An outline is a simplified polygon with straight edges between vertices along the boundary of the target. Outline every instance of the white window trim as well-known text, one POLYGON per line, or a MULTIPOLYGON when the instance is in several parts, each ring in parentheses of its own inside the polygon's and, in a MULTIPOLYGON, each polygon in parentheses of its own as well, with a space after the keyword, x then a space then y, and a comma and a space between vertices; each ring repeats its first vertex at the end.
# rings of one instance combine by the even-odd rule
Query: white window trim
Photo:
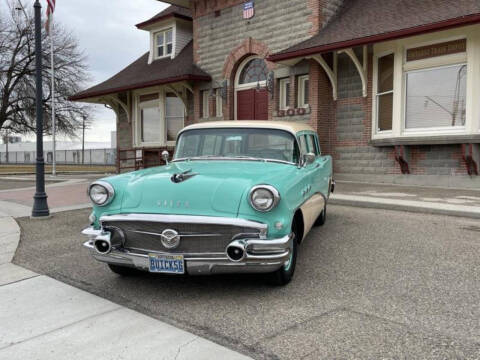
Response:
MULTIPOLYGON (((172 22, 157 28, 152 29, 150 32, 150 50, 148 63, 150 64, 155 60, 167 58, 174 58, 176 53, 176 45, 177 29, 176 22, 172 22), (157 53, 156 35, 162 32, 165 32, 171 29, 172 31, 172 54, 166 55, 159 57, 157 53)), ((166 48, 165 43, 164 46, 166 48)))
MULTIPOLYGON (((405 99, 402 105, 403 105, 403 114, 402 129, 402 133, 411 135, 422 134, 429 134, 436 133, 434 134, 451 133, 461 133, 465 132, 466 126, 443 126, 423 128, 413 128, 407 129, 406 124, 407 119, 406 116, 407 103, 405 99)), ((448 63, 444 65, 429 67, 431 66, 425 66, 421 68, 415 68, 414 70, 404 71, 403 74, 403 81, 404 97, 406 100, 407 92, 407 74, 422 71, 439 69, 446 68, 458 65, 467 65, 467 74, 468 72, 468 64, 465 62, 461 63, 448 63)))
MULTIPOLYGON (((133 139, 134 148, 160 147, 165 146, 175 146, 177 141, 167 141, 167 132, 166 109, 166 103, 165 96, 167 91, 162 87, 157 87, 153 88, 138 90, 133 92, 133 121, 132 125, 133 139), (162 141, 150 142, 142 142, 141 139, 140 123, 141 119, 140 114, 140 95, 155 94, 159 94, 158 100, 151 100, 151 102, 157 102, 160 110, 160 120, 164 130, 164 135, 162 141)), ((185 123, 185 111, 184 113, 184 125, 185 123)))
POLYGON ((220 89, 216 89, 216 117, 223 117, 223 99, 221 95, 221 91, 220 89))
POLYGON ((392 137, 399 138, 423 137, 457 135, 469 135, 480 134, 480 89, 477 85, 480 81, 480 25, 471 25, 463 27, 387 42, 375 44, 374 49, 372 88, 372 139, 380 139, 392 137), (467 63, 467 86, 465 127, 448 127, 421 129, 405 129, 406 107, 406 72, 418 69, 432 68, 463 63, 467 63), (392 127, 392 131, 377 132, 377 107, 376 94, 378 63, 378 58, 388 54, 393 52, 395 56, 394 65, 394 90, 392 127), (466 53, 459 53, 406 62, 406 53, 407 49, 433 44, 446 42, 462 38, 467 40, 466 53))
POLYGON ((209 104, 209 99, 210 95, 208 90, 201 90, 202 102, 202 114, 201 118, 203 119, 207 119, 210 117, 209 104))
POLYGON ((299 108, 308 108, 309 104, 308 105, 309 99, 305 99, 305 96, 304 85, 306 81, 309 81, 309 75, 303 75, 298 77, 298 90, 297 103, 299 108))
POLYGON ((162 30, 156 31, 153 33, 154 41, 154 58, 157 59, 172 57, 174 53, 174 32, 173 27, 169 27, 167 28, 162 30), (162 46, 164 51, 163 55, 161 56, 158 55, 158 48, 159 48, 158 44, 157 39, 160 35, 163 37, 163 42, 162 46), (172 42, 170 43, 167 42, 166 35, 168 31, 172 31, 172 42), (168 45, 170 44, 172 45, 172 49, 171 53, 167 53, 168 45))
POLYGON ((166 146, 166 134, 164 130, 164 137, 161 141, 149 142, 143 142, 141 139, 141 118, 140 113, 141 109, 140 100, 140 96, 150 94, 158 94, 159 98, 156 100, 152 100, 144 103, 147 104, 157 102, 160 112, 160 118, 159 120, 164 128, 165 130, 165 95, 162 89, 156 88, 157 89, 142 90, 134 92, 133 96, 134 100, 134 119, 133 128, 134 134, 133 138, 135 147, 145 147, 166 146))
POLYGON ((290 95, 286 93, 287 84, 290 84, 290 78, 284 78, 279 80, 279 110, 288 110, 289 108, 287 105, 287 101, 289 96, 290 95))
POLYGON ((395 101, 395 78, 396 80, 395 67, 396 57, 394 51, 388 51, 379 54, 374 57, 374 64, 373 89, 374 95, 372 99, 372 110, 372 115, 374 119, 374 126, 373 130, 375 134, 386 136, 390 135, 393 131, 395 107, 392 107, 392 130, 380 130, 378 120, 378 108, 379 104, 378 97, 387 94, 392 93, 395 101), (389 91, 378 93, 378 60, 383 57, 387 56, 393 54, 394 54, 394 64, 393 85, 393 89, 389 91))

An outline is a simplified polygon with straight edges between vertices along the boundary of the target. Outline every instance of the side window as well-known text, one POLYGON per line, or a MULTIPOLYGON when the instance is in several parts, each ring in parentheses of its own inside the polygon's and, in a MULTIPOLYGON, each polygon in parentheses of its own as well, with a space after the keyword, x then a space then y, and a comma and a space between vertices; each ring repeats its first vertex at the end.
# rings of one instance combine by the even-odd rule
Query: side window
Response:
POLYGON ((317 146, 314 135, 306 135, 307 138, 308 152, 313 153, 318 156, 319 154, 317 146))
POLYGON ((308 150, 305 135, 300 135, 302 136, 299 136, 300 149, 302 154, 304 154, 308 153, 308 150))
POLYGON ((315 138, 315 135, 307 135, 308 152, 314 153, 316 156, 320 155, 320 151, 319 153, 318 148, 317 142, 315 138))

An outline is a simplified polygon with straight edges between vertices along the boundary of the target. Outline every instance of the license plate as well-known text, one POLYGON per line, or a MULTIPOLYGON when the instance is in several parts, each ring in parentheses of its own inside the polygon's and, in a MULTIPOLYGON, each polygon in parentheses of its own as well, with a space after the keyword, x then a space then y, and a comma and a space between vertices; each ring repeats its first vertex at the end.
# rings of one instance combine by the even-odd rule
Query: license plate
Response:
POLYGON ((184 274, 185 270, 184 269, 184 260, 183 255, 167 255, 153 254, 149 254, 149 272, 161 273, 184 274))

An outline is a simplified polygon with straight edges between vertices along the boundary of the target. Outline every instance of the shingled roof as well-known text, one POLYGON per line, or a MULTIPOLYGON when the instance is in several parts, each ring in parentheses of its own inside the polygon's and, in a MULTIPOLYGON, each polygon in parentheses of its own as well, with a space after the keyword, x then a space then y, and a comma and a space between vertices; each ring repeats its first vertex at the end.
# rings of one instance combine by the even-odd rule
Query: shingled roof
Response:
POLYGON ((210 81, 212 77, 193 64, 193 42, 191 42, 173 59, 169 58, 159 59, 148 64, 149 53, 148 52, 131 64, 109 79, 97 85, 76 94, 69 98, 73 101, 79 100, 111 94, 123 91, 176 82, 181 81, 210 81))
POLYGON ((187 8, 174 5, 172 5, 160 12, 151 18, 147 20, 136 25, 137 28, 141 29, 147 26, 166 19, 173 17, 181 18, 187 20, 192 20, 191 10, 187 8))
POLYGON ((398 38, 480 22, 480 0, 353 0, 345 0, 344 7, 334 19, 316 35, 309 39, 269 57, 269 60, 277 61, 324 52, 398 38))

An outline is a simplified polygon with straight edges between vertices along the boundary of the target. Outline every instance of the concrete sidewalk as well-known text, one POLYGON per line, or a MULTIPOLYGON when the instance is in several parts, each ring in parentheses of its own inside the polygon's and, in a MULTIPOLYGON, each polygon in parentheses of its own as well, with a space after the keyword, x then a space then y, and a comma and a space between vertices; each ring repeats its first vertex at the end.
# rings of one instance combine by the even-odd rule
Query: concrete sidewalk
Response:
POLYGON ((249 358, 212 342, 86 292, 45 276, 40 275, 11 263, 20 237, 20 229, 13 218, 2 213, 0 220, 0 359, 14 360, 19 359, 66 359, 140 359, 144 358, 167 359, 248 359, 249 358))
POLYGON ((334 204, 361 207, 404 211, 455 216, 475 218, 480 218, 480 190, 468 189, 458 189, 434 187, 426 187, 395 185, 360 183, 337 181, 335 191, 331 196, 329 203, 334 204))

